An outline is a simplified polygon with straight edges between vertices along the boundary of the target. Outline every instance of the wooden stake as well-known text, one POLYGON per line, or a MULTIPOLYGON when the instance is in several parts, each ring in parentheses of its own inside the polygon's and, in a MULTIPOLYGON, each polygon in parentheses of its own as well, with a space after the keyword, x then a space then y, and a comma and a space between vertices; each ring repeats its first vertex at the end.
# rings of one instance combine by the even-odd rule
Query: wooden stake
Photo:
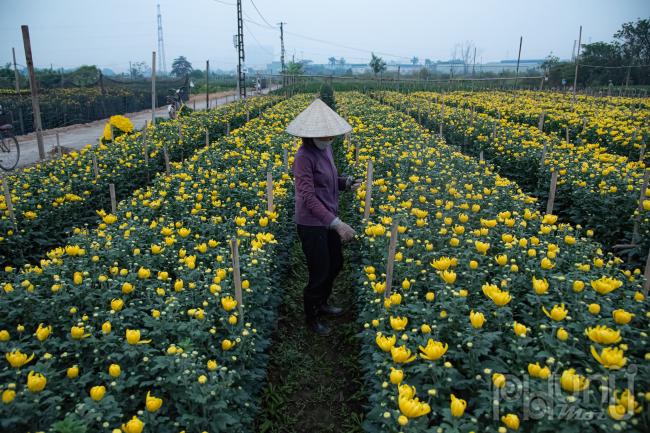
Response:
POLYGON ((643 283, 643 292, 645 296, 648 296, 648 291, 650 288, 650 253, 648 253, 648 257, 645 262, 645 271, 643 274, 644 278, 645 276, 645 280, 643 283))
POLYGON ((273 200, 273 179, 271 171, 267 172, 267 179, 266 183, 267 191, 267 210, 268 212, 272 212, 274 207, 273 200))
POLYGON ((357 165, 359 161, 359 145, 358 140, 355 140, 354 147, 355 145, 355 165, 357 165))
POLYGON ((111 210, 112 214, 116 214, 116 206, 117 208, 116 197, 115 186, 113 183, 109 183, 109 189, 111 204, 111 210))
POLYGON ((210 142, 209 130, 206 127, 205 136, 205 145, 206 147, 209 146, 210 142))
POLYGON ((230 133, 230 124, 231 123, 227 122, 226 127, 226 135, 229 135, 230 133))
POLYGON ((38 84, 35 75, 30 40, 29 29, 27 25, 22 25, 21 27, 24 45, 26 62, 29 76, 31 94, 34 123, 34 127, 36 134, 39 157, 40 160, 44 160, 46 156, 44 147, 42 131, 42 125, 38 92, 38 84))
POLYGON ((10 218, 12 221, 15 230, 17 229, 17 225, 15 216, 13 206, 11 195, 9 187, 5 178, 3 176, 2 183, 4 192, 5 202, 10 218))
POLYGON ((247 108, 246 115, 246 121, 248 122, 250 119, 250 113, 248 109, 247 108))
POLYGON ((206 60, 206 111, 210 110, 209 109, 209 60, 206 60))
POLYGON ((645 193, 648 187, 648 181, 650 174, 650 169, 646 169, 644 175, 641 190, 639 196, 637 212, 634 225, 633 232, 632 242, 634 243, 637 241, 639 233, 639 228, 642 215, 644 211, 643 206, 643 202, 645 198, 645 193))
POLYGON ((538 128, 541 133, 543 131, 545 116, 545 111, 543 110, 540 115, 538 124, 538 128))
POLYGON ((364 220, 368 220, 369 218, 371 206, 372 187, 373 177, 373 164, 372 160, 368 160, 367 172, 366 185, 365 204, 364 215, 364 220))
POLYGON ((480 163, 483 163, 484 161, 484 153, 482 149, 479 154, 480 159, 480 163))
POLYGON ((239 314, 239 320, 243 320, 243 307, 242 303, 243 299, 242 293, 241 278, 239 258, 237 238, 235 237, 230 240, 231 253, 232 257, 233 277, 234 286, 235 290, 235 298, 237 302, 237 306, 239 314))
POLYGON ((552 172, 551 181, 549 192, 548 202, 547 203, 546 214, 552 214, 553 210, 554 202, 556 193, 558 173, 557 170, 552 172))
POLYGON ((570 143, 569 132, 569 128, 567 125, 565 130, 566 132, 566 143, 568 144, 570 143))
POLYGON ((399 221, 397 217, 395 217, 392 223, 390 235, 386 268, 386 282, 384 294, 385 297, 390 297, 392 287, 392 283, 394 264, 395 260, 396 248, 398 233, 398 225, 399 221))
POLYGON ((540 171, 543 167, 547 151, 547 143, 545 142, 543 147, 542 152, 540 159, 540 171))
POLYGON ((287 148, 283 148, 283 166, 286 172, 287 171, 289 170, 288 156, 288 152, 287 148))
POLYGON ((99 173, 97 159, 96 154, 94 151, 92 154, 92 161, 94 174, 96 179, 99 177, 99 173))
POLYGON ((143 133, 143 154, 145 165, 148 166, 149 162, 148 142, 147 141, 147 130, 148 124, 146 119, 145 122, 143 133))
POLYGON ((167 147, 165 143, 163 146, 163 154, 164 158, 166 175, 168 175, 169 176, 171 171, 170 168, 169 157, 167 147))
POLYGON ((156 85, 155 81, 156 75, 156 53, 154 50, 152 53, 151 81, 152 91, 152 125, 155 126, 155 121, 156 101, 156 85))

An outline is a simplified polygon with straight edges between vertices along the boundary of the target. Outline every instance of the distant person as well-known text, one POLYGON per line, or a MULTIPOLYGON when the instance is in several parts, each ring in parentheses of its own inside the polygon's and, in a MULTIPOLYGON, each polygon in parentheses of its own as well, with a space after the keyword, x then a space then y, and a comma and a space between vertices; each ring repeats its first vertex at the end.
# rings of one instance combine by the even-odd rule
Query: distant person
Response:
POLYGON ((339 176, 335 164, 331 144, 336 136, 350 132, 352 128, 348 123, 321 100, 317 98, 287 126, 286 133, 302 138, 302 144, 296 154, 293 164, 293 172, 295 183, 295 220, 309 274, 308 280, 303 292, 304 310, 306 323, 309 329, 319 335, 328 335, 332 329, 320 320, 323 315, 338 316, 343 314, 342 308, 329 304, 328 300, 331 294, 334 281, 343 265, 342 243, 351 240, 355 235, 355 231, 338 217, 338 205, 339 191, 357 189, 361 180, 339 176))

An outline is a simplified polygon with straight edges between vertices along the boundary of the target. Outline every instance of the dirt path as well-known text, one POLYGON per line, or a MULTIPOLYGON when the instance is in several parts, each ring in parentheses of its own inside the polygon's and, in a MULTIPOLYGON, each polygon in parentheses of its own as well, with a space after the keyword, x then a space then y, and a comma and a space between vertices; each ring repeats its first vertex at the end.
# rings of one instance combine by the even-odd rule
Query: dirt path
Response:
MULTIPOLYGON (((303 288, 307 280, 307 270, 299 239, 295 233, 293 245, 288 253, 287 273, 283 277, 284 298, 280 308, 277 329, 272 339, 268 369, 268 382, 263 392, 261 412, 258 417, 256 433, 290 433, 301 432, 324 433, 361 433, 366 395, 363 390, 363 380, 358 357, 360 350, 357 334, 359 330, 356 314, 354 271, 360 266, 358 249, 353 245, 344 246, 344 267, 336 280, 330 300, 332 304, 345 308, 346 312, 342 317, 325 319, 334 331, 328 337, 319 337, 305 327, 303 304, 303 288)), ((341 218, 346 221, 355 221, 352 194, 347 192, 341 196, 341 218)), ((335 154, 337 166, 345 172, 346 163, 342 151, 335 154)), ((295 226, 291 225, 289 229, 295 231, 295 226)))
POLYGON ((299 241, 297 238, 290 253, 290 271, 286 278, 287 286, 276 332, 271 346, 268 383, 262 398, 262 411, 258 419, 257 433, 284 433, 307 432, 332 433, 339 432, 354 433, 361 432, 363 396, 361 390, 362 380, 357 362, 358 344, 356 337, 357 328, 353 299, 353 284, 350 277, 354 260, 346 250, 345 266, 334 287, 331 302, 346 308, 348 312, 343 317, 325 320, 334 328, 329 337, 320 337, 307 329, 304 323, 302 289, 308 277, 299 241))
MULTIPOLYGON (((68 149, 77 150, 89 144, 96 145, 106 123, 107 118, 93 122, 46 130, 43 133, 44 148, 48 158, 56 155, 56 134, 58 133, 61 146, 68 149)), ((34 164, 39 161, 38 149, 35 132, 18 137, 21 153, 18 168, 34 164)), ((219 92, 210 94, 210 104, 211 108, 231 102, 235 99, 235 91, 219 92)), ((151 121, 151 109, 138 112, 123 114, 134 123, 135 128, 142 128, 146 121, 151 121)), ((201 95, 193 95, 187 105, 194 107, 198 110, 206 110, 205 94, 201 95)), ((156 117, 168 118, 167 105, 156 109, 156 117)), ((264 93, 268 93, 269 89, 265 89, 264 93)))

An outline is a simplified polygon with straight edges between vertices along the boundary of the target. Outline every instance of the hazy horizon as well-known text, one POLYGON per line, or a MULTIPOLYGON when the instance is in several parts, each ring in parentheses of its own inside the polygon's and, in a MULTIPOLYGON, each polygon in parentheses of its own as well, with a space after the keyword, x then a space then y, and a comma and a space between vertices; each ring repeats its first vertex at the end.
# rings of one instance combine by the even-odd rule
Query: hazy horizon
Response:
MULTIPOLYGON (((583 43, 612 40, 613 35, 623 23, 650 16, 650 2, 639 0, 608 1, 592 0, 531 2, 490 0, 486 1, 444 2, 417 0, 399 3, 385 0, 348 2, 332 0, 327 3, 283 0, 253 0, 263 19, 250 0, 243 0, 244 21, 244 43, 248 65, 254 67, 280 59, 279 21, 286 22, 285 35, 286 60, 310 59, 317 63, 327 63, 328 57, 345 58, 348 63, 368 63, 372 50, 388 61, 408 62, 412 56, 435 61, 451 59, 456 44, 472 41, 477 47, 477 64, 516 58, 520 36, 523 36, 522 59, 540 59, 551 53, 563 59, 570 58, 579 27, 583 26, 583 43)), ((129 61, 151 62, 151 52, 157 50, 157 28, 156 5, 161 7, 167 70, 171 69, 172 60, 182 54, 197 68, 204 69, 206 59, 210 60, 211 68, 229 70, 236 65, 237 58, 232 38, 236 31, 236 10, 233 0, 189 0, 182 2, 170 0, 107 1, 85 0, 1 0, 4 12, 0 20, 0 63, 11 62, 11 48, 15 47, 18 64, 25 65, 20 25, 29 24, 34 62, 37 67, 71 68, 86 64, 121 72, 128 71, 129 61)))

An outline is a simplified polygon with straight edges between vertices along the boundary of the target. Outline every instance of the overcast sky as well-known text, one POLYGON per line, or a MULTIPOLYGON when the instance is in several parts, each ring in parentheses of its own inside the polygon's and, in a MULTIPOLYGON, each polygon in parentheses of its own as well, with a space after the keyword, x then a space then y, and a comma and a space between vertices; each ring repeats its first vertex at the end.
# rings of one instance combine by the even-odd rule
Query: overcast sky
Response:
MULTIPOLYGON (((435 60, 451 59, 455 44, 472 40, 478 48, 477 60, 485 62, 516 58, 519 36, 523 36, 522 59, 543 58, 552 52, 561 58, 570 58, 574 40, 582 23, 584 42, 609 41, 622 23, 650 17, 650 1, 646 0, 406 0, 253 0, 263 17, 256 11, 251 0, 242 0, 245 17, 244 40, 248 66, 261 65, 280 56, 279 28, 268 28, 281 21, 285 21, 285 47, 288 60, 305 58, 324 64, 329 56, 344 57, 348 63, 368 63, 371 50, 382 54, 385 60, 406 62, 413 56, 435 60)), ((236 64, 236 52, 233 46, 233 36, 236 32, 236 9, 232 0, 0 0, 0 63, 11 62, 11 48, 15 46, 19 65, 25 63, 20 25, 29 24, 35 64, 40 67, 68 68, 84 64, 94 64, 120 72, 128 70, 129 61, 151 61, 151 52, 157 49, 156 4, 161 6, 167 68, 178 55, 184 55, 197 67, 203 69, 207 58, 215 68, 230 69, 236 64)))

